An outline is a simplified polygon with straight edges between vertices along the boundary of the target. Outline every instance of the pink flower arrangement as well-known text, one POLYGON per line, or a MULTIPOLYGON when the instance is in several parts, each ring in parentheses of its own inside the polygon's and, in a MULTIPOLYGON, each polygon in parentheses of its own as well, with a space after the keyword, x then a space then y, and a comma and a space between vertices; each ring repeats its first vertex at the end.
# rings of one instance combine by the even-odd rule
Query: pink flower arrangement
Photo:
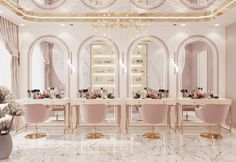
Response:
POLYGON ((10 90, 5 87, 0 87, 0 104, 3 104, 4 106, 2 110, 0 107, 0 135, 5 135, 9 134, 10 130, 11 130, 14 119, 15 116, 19 116, 23 115, 23 112, 18 103, 16 103, 11 93, 10 94, 10 90), (7 119, 5 119, 6 115, 12 116, 11 120, 7 119))

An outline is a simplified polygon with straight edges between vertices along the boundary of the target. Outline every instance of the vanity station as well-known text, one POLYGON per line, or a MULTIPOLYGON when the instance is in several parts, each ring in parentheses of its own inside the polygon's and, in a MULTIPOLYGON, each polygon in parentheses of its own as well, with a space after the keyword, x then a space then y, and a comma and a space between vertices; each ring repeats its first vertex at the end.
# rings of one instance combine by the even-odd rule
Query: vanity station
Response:
POLYGON ((109 122, 98 124, 95 126, 106 127, 119 127, 120 131, 121 129, 121 102, 120 98, 112 99, 95 99, 77 98, 71 98, 70 100, 71 112, 70 116, 72 117, 70 118, 75 120, 71 120, 71 130, 77 129, 80 127, 85 127, 92 126, 82 122, 79 113, 80 115, 80 106, 83 105, 89 104, 90 105, 103 104, 108 106, 108 108, 112 107, 113 105, 115 108, 117 113, 114 114, 116 114, 115 118, 115 122, 109 122))
MULTIPOLYGON (((174 128, 176 120, 172 120, 175 118, 177 118, 176 114, 177 113, 172 113, 170 109, 172 107, 174 108, 174 112, 176 111, 176 106, 175 108, 177 101, 176 103, 176 98, 171 98, 153 99, 137 99, 129 98, 127 99, 126 100, 126 132, 128 132, 128 128, 131 127, 141 127, 150 126, 150 124, 138 123, 133 123, 131 120, 131 110, 134 106, 138 108, 143 105, 148 104, 154 104, 158 105, 165 104, 169 105, 169 113, 168 120, 167 122, 169 127, 175 130, 174 128), (172 115, 173 114, 175 115, 172 115)), ((159 125, 157 126, 166 127, 166 125, 165 125, 159 125)))
POLYGON ((178 128, 189 127, 194 127, 209 126, 209 123, 208 125, 201 123, 203 122, 197 121, 184 121, 183 118, 183 106, 187 105, 194 106, 199 106, 212 104, 217 105, 230 105, 229 116, 230 114, 229 128, 226 128, 226 126, 219 125, 221 126, 218 126, 229 131, 231 131, 232 117, 232 111, 231 104, 232 106, 232 101, 233 100, 224 98, 214 99, 200 99, 182 98, 178 98, 177 101, 178 108, 177 123, 176 127, 178 128))
POLYGON ((17 102, 21 104, 42 104, 47 106, 49 110, 50 108, 52 111, 55 107, 59 107, 63 109, 64 115, 64 133, 66 133, 70 131, 70 125, 71 121, 70 114, 71 114, 70 109, 70 100, 69 98, 57 99, 48 99, 50 98, 40 99, 24 98, 22 98, 17 100, 17 102))

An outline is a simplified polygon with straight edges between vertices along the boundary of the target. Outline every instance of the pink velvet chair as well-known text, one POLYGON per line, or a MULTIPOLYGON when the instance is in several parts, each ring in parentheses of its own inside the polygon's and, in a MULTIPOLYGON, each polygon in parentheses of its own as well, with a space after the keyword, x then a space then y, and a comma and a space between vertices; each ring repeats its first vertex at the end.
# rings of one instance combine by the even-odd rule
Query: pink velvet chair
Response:
MULTIPOLYGON (((146 104, 142 106, 140 111, 141 115, 142 118, 145 123, 148 123, 153 125, 162 123, 167 122, 168 110, 169 109, 168 105, 163 104, 159 105, 146 104)), ((152 128, 152 132, 144 134, 143 136, 146 138, 153 139, 157 139, 161 138, 161 135, 157 133, 154 132, 154 126, 152 128)))
MULTIPOLYGON (((229 105, 220 105, 208 104, 210 105, 205 105, 195 109, 195 111, 197 118, 204 122, 211 124, 221 124, 225 122, 229 111, 230 107, 229 105)), ((215 139, 220 139, 223 137, 219 134, 217 134, 213 133, 211 127, 210 128, 210 132, 208 133, 202 133, 201 136, 206 138, 215 139)))
POLYGON ((104 137, 105 136, 100 133, 97 133, 96 131, 95 124, 100 123, 102 123, 106 118, 108 111, 108 107, 106 105, 102 104, 89 104, 85 105, 81 105, 80 108, 80 114, 82 118, 82 120, 86 122, 87 123, 94 125, 93 132, 88 134, 87 137, 89 139, 96 139, 104 137))
POLYGON ((37 124, 43 123, 45 121, 51 117, 52 111, 48 109, 45 105, 39 104, 26 104, 22 106, 25 112, 24 117, 25 122, 28 124, 34 124, 35 126, 35 133, 31 134, 25 136, 25 138, 31 139, 35 139, 42 138, 47 136, 46 134, 38 133, 38 128, 37 124))

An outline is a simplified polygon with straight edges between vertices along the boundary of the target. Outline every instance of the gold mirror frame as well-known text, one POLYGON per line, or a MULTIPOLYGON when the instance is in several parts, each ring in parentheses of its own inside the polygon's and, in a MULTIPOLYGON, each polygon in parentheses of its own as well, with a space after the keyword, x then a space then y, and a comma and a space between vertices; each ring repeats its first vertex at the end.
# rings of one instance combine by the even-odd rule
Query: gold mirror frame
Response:
POLYGON ((33 3, 38 7, 42 9, 51 10, 58 8, 63 5, 66 1, 67 0, 59 0, 54 4, 50 5, 46 5, 45 3, 45 5, 40 3, 40 2, 37 1, 39 0, 32 0, 33 3))
POLYGON ((204 5, 198 5, 192 4, 187 0, 181 0, 182 3, 186 6, 191 9, 198 10, 204 9, 209 7, 217 0, 209 0, 211 1, 204 5))
POLYGON ((81 0, 82 3, 86 6, 90 8, 95 10, 99 10, 106 9, 113 5, 116 1, 117 0, 111 0, 111 4, 110 2, 108 5, 104 6, 99 6, 93 5, 87 0, 81 0))
POLYGON ((148 4, 144 6, 140 4, 135 0, 131 0, 131 3, 137 7, 141 9, 148 10, 154 9, 159 7, 167 0, 159 0, 151 5, 148 5, 148 4))

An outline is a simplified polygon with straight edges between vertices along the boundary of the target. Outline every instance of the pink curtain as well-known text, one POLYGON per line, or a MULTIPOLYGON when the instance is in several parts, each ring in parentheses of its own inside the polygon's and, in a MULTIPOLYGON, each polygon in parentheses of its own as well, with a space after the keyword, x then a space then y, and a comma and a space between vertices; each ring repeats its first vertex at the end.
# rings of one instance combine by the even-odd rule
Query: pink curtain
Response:
POLYGON ((52 65, 52 57, 54 44, 52 43, 50 43, 46 41, 42 42, 40 45, 41 51, 43 54, 44 59, 45 63, 45 72, 46 76, 45 81, 45 85, 46 89, 50 87, 50 80, 52 65))
POLYGON ((19 56, 20 58, 19 51, 19 39, 18 30, 18 26, 7 20, 1 17, 0 18, 0 34, 2 39, 5 44, 5 45, 9 52, 12 56, 12 74, 11 72, 12 78, 12 93, 13 93, 15 97, 19 97, 19 91, 18 87, 19 79, 19 56))

